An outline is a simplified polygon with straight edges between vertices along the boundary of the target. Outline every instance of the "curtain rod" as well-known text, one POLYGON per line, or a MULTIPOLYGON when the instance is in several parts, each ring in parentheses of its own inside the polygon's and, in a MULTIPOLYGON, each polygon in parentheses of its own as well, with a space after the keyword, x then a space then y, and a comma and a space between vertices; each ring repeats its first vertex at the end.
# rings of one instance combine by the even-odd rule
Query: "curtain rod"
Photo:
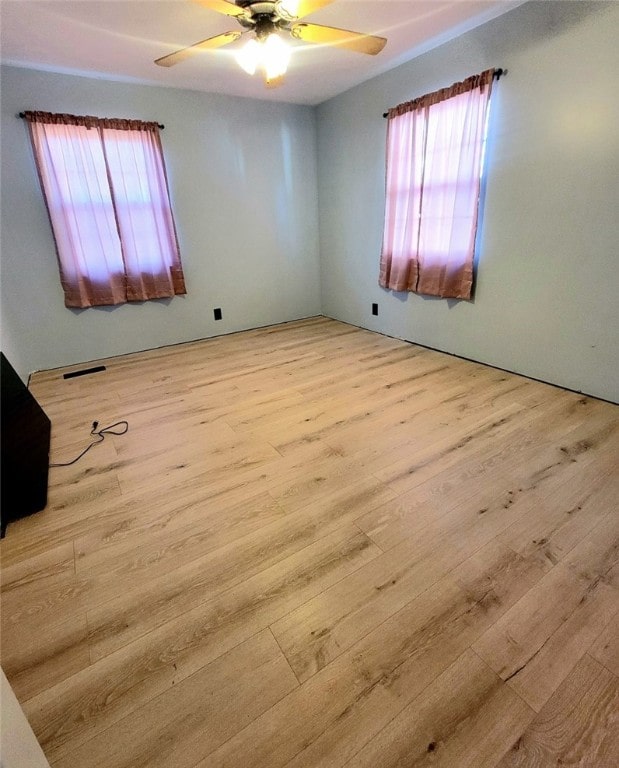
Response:
MULTIPOLYGON (((25 114, 24 112, 20 112, 17 116, 19 118, 25 118, 25 114)), ((162 124, 157 123, 158 127, 162 130, 166 127, 162 124)))
MULTIPOLYGON (((493 77, 498 81, 500 77, 506 75, 508 72, 508 70, 504 68, 499 68, 494 71, 494 73, 493 77)), ((383 118, 387 118, 389 113, 385 112, 384 114, 383 112, 383 118)))

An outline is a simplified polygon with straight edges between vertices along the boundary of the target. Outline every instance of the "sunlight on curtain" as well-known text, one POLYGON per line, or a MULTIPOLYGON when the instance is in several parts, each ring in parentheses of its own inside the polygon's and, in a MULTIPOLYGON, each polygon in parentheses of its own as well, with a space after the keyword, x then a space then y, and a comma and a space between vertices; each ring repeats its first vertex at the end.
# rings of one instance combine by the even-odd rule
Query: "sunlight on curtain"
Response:
POLYGON ((399 291, 409 291, 444 297, 470 298, 473 281, 473 264, 483 157, 489 102, 494 70, 489 71, 390 110, 388 126, 385 222, 379 281, 381 286, 399 291))
POLYGON ((171 296, 186 293, 167 184, 157 124, 35 112, 26 113, 38 170, 55 240, 66 306, 81 307, 112 304, 171 296))
POLYGON ((129 300, 140 300, 175 295, 175 283, 180 265, 174 224, 168 200, 167 184, 158 133, 146 130, 127 131, 103 128, 102 135, 123 251, 127 281, 127 295, 129 300))
POLYGON ((45 124, 31 123, 31 134, 36 154, 39 159, 38 168, 56 243, 61 281, 68 306, 88 306, 94 304, 115 304, 125 301, 124 266, 101 144, 97 132, 82 126, 72 126, 61 124, 45 124))

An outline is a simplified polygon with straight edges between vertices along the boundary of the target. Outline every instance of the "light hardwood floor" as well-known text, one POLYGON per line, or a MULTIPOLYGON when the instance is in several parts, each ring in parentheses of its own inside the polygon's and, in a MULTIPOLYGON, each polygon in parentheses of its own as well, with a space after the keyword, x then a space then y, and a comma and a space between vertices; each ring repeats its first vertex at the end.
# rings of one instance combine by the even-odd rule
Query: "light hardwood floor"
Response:
POLYGON ((125 418, 131 427, 125 436, 109 437, 71 467, 51 469, 48 508, 9 526, 2 544, 2 665, 53 768, 335 768, 577 766, 616 768, 619 764, 619 407, 323 318, 312 319, 106 360, 106 372, 65 380, 59 370, 34 374, 30 388, 52 420, 52 462, 71 459, 88 443, 93 420, 104 426, 125 418))

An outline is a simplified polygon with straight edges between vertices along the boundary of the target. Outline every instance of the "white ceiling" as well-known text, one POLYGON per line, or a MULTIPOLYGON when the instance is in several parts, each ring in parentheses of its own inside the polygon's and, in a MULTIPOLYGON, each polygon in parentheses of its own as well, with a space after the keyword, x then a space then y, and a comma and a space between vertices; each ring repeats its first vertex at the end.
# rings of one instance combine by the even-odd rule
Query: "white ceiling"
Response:
POLYGON ((338 0, 306 17, 305 21, 388 37, 388 43, 380 55, 370 56, 332 47, 312 45, 291 40, 293 55, 284 84, 276 89, 266 89, 257 75, 252 78, 239 68, 232 54, 247 38, 215 51, 205 51, 171 68, 154 66, 154 59, 196 42, 227 31, 241 29, 236 20, 201 6, 197 0, 0 0, 0 59, 3 63, 54 71, 294 103, 315 105, 369 79, 521 4, 520 0, 338 0))

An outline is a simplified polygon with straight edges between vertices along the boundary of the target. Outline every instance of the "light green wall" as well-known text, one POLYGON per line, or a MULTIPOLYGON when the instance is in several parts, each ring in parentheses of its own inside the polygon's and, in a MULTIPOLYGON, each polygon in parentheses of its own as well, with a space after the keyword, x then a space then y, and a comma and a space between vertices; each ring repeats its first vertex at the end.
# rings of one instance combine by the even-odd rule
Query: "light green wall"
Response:
POLYGON ((406 64, 318 107, 319 199, 323 312, 332 317, 614 401, 619 400, 619 208, 619 44, 619 3, 530 2, 406 64), (481 230, 477 287, 474 302, 457 302, 383 291, 377 284, 383 222, 385 121, 381 114, 388 108, 492 66, 506 67, 510 73, 498 82, 493 98, 487 172, 487 193, 481 230), (379 303, 379 317, 371 317, 371 302, 379 303))
POLYGON ((2 349, 22 377, 28 372, 320 314, 317 200, 315 112, 312 108, 85 78, 6 67, 1 70, 1 210, 2 349), (64 307, 52 237, 24 124, 16 115, 26 109, 32 109, 156 120, 165 124, 162 139, 188 292, 187 296, 167 300, 75 311, 64 307), (221 307, 224 319, 214 322, 213 308, 221 307))

